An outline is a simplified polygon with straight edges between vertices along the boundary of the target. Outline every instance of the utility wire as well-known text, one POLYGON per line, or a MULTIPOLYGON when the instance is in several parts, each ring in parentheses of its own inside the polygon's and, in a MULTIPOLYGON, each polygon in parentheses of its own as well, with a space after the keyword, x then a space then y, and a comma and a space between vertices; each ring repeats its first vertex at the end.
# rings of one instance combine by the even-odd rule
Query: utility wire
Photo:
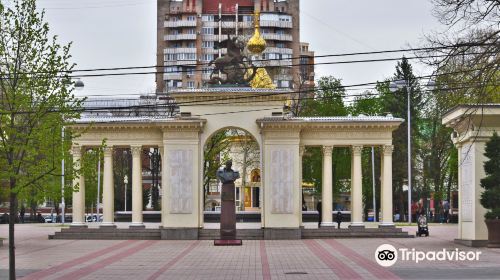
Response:
MULTIPOLYGON (((477 46, 492 45, 488 43, 482 44, 469 43, 467 44, 460 44, 438 47, 416 48, 387 50, 364 52, 345 53, 321 55, 313 56, 316 58, 338 57, 362 55, 368 55, 388 53, 395 53, 413 51, 419 51, 434 50, 454 48, 466 46, 477 46)), ((134 70, 167 67, 169 67, 164 65, 153 65, 149 66, 137 66, 123 67, 101 68, 79 69, 50 72, 46 71, 25 72, 20 74, 28 74, 32 75, 36 74, 59 73, 91 72, 102 71, 111 71, 134 70)), ((319 63, 297 64, 288 65, 285 67, 298 66, 306 66, 328 64, 340 64, 349 63, 370 62, 387 61, 400 60, 401 56, 397 58, 374 59, 366 60, 344 61, 319 63)), ((251 62, 260 62, 281 61, 296 60, 301 58, 300 56, 298 57, 266 59, 255 59, 251 62)), ((416 56, 406 58, 409 59, 415 59, 439 57, 447 56, 449 55, 444 54, 442 55, 416 56)), ((200 66, 209 65, 210 61, 205 63, 198 63, 178 65, 170 65, 173 66, 178 66, 182 67, 189 66, 200 66)), ((195 71, 205 71, 203 70, 198 70, 194 69, 189 71, 185 70, 162 72, 160 73, 179 73, 195 71)), ((483 53, 467 53, 463 54, 454 54, 451 56, 456 56, 481 54, 483 53)), ((79 75, 71 77, 84 77, 83 75, 79 75)), ((151 72, 140 72, 146 74, 151 74, 151 72)), ((239 69, 247 69, 252 67, 245 67, 239 69)), ((271 67, 279 67, 277 66, 268 66, 271 67)))
MULTIPOLYGON (((171 108, 181 106, 193 106, 216 105, 227 105, 241 103, 246 103, 250 102, 254 103, 263 102, 269 102, 266 100, 261 100, 263 101, 255 100, 250 101, 222 102, 217 103, 213 101, 228 101, 234 99, 243 99, 252 97, 251 96, 243 96, 231 98, 218 99, 207 101, 198 101, 184 102, 165 104, 152 104, 132 105, 116 107, 117 106, 103 107, 89 107, 73 110, 69 110, 69 112, 87 112, 111 110, 140 109, 152 109, 171 108)), ((336 95, 339 97, 356 97, 377 96, 381 95, 377 93, 363 93, 365 94, 351 95, 336 95)), ((473 86, 468 87, 463 87, 440 89, 440 91, 449 91, 461 89, 476 88, 473 86)), ((327 97, 303 97, 298 100, 316 100, 327 99, 327 97)), ((290 94, 293 92, 286 91, 288 92, 271 93, 264 95, 257 95, 257 97, 261 96, 276 95, 290 94)), ((14 114, 27 114, 38 113, 34 111, 19 111, 14 114)), ((319 90, 333 90, 343 88, 341 87, 331 87, 327 88, 322 88, 319 90)), ((311 92, 318 89, 302 90, 301 92, 311 92)), ((49 113, 56 113, 61 112, 58 110, 50 110, 49 113)), ((5 109, 0 115, 10 114, 5 109)), ((348 101, 344 100, 342 102, 354 102, 355 100, 348 101)), ((496 84, 491 86, 497 86, 496 84)), ((244 110, 239 112, 245 112, 244 110)))

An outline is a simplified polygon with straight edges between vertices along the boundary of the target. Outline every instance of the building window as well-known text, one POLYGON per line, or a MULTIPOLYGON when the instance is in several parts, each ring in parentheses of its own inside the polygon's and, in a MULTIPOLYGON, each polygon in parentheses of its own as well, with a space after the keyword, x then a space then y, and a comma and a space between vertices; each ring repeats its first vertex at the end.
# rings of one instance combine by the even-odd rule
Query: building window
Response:
POLYGON ((214 28, 203 27, 202 30, 202 34, 207 35, 214 35, 214 28))
POLYGON ((181 53, 177 54, 177 60, 185 61, 186 60, 196 60, 196 54, 194 53, 181 53))
POLYGON ((195 21, 196 19, 196 17, 194 16, 188 16, 187 19, 189 21, 195 21))
POLYGON ((194 73, 194 68, 186 68, 186 73, 189 75, 193 75, 194 73))
POLYGON ((245 15, 242 17, 242 21, 245 22, 252 22, 253 20, 253 16, 249 15, 245 15))
POLYGON ((165 61, 175 61, 176 59, 176 55, 174 54, 165 54, 165 61))
POLYGON ((205 22, 213 22, 214 20, 214 16, 212 15, 203 15, 202 17, 202 21, 205 22))
POLYGON ((214 55, 212 54, 203 54, 202 56, 202 60, 205 61, 212 61, 214 59, 214 55))
POLYGON ((188 42, 187 45, 188 48, 195 48, 195 42, 188 42))
POLYGON ((196 30, 193 28, 187 30, 187 34, 196 34, 196 30))
POLYGON ((195 82, 193 81, 188 81, 187 83, 187 87, 190 88, 194 88, 195 86, 195 82))
POLYGON ((208 67, 204 67, 202 70, 202 73, 205 74, 211 74, 213 70, 213 69, 208 67))
POLYGON ((202 44, 202 48, 213 48, 214 46, 214 41, 203 41, 202 44))
POLYGON ((181 68, 176 66, 168 66, 170 67, 166 67, 165 70, 166 73, 176 73, 181 71, 181 68))
POLYGON ((283 43, 276 43, 276 48, 285 48, 285 44, 283 43))
POLYGON ((179 30, 175 29, 172 29, 170 32, 171 35, 178 35, 179 34, 179 30))

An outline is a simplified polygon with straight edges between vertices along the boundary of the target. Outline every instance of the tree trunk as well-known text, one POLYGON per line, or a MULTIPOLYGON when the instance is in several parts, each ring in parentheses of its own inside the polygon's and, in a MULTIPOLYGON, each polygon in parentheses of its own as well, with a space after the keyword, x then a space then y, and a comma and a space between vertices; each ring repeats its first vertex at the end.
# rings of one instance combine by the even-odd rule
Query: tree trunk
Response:
POLYGON ((14 229, 14 225, 16 220, 18 208, 17 205, 17 194, 12 191, 14 188, 16 183, 14 178, 10 178, 10 190, 11 188, 10 197, 10 204, 9 209, 10 207, 9 226, 9 280, 16 280, 15 263, 15 256, 14 229))

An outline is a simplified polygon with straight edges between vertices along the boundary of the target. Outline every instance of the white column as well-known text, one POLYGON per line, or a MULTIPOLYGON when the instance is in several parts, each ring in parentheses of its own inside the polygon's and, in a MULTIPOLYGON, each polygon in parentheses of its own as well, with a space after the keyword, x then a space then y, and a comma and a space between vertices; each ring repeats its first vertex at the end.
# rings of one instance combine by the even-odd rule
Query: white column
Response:
POLYGON ((167 201, 167 173, 166 175, 167 169, 167 157, 166 155, 167 145, 168 144, 164 143, 163 147, 159 147, 159 152, 161 156, 161 226, 166 228, 167 224, 167 207, 166 205, 167 201))
POLYGON ((143 220, 143 212, 142 214, 143 206, 143 196, 142 173, 142 163, 141 158, 142 150, 142 146, 131 146, 132 158, 132 219, 132 223, 130 227, 144 227, 143 220))
POLYGON ((394 226, 393 219, 393 201, 392 196, 393 192, 392 187, 392 159, 393 145, 384 145, 382 148, 382 175, 381 198, 382 214, 380 226, 394 226))
POLYGON ((363 209, 362 198, 362 164, 361 162, 362 146, 352 146, 352 163, 351 194, 352 203, 351 208, 351 226, 358 227, 364 227, 362 216, 363 209))
POLYGON ((302 226, 303 226, 302 217, 302 212, 303 192, 303 186, 302 188, 303 178, 302 165, 303 155, 305 151, 305 146, 301 145, 300 147, 299 145, 299 174, 300 172, 299 181, 300 201, 300 209, 299 214, 300 212, 299 219, 299 225, 302 226))
MULTIPOLYGON (((79 174, 79 177, 75 176, 73 179, 73 186, 79 190, 72 193, 72 222, 71 226, 86 226, 85 222, 85 183, 83 174, 79 174)), ((75 170, 79 171, 81 167, 82 151, 81 146, 72 146, 71 153, 73 158, 74 166, 75 170)))
POLYGON ((101 226, 114 226, 114 189, 113 164, 113 147, 104 147, 104 161, 103 184, 103 221, 101 226))
POLYGON ((333 185, 332 174, 332 154, 333 146, 323 146, 323 177, 322 182, 323 180, 322 193, 322 221, 321 226, 334 226, 332 219, 332 203, 333 205, 332 196, 333 192, 332 189, 333 185))

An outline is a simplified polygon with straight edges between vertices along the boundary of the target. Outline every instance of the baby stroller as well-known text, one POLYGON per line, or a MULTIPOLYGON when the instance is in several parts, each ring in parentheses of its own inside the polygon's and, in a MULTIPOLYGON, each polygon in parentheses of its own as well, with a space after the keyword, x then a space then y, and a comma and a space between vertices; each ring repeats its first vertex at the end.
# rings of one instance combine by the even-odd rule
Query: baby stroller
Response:
POLYGON ((428 225, 426 216, 422 214, 420 214, 420 216, 418 218, 418 223, 417 221, 418 227, 418 229, 416 233, 417 236, 421 237, 422 235, 429 236, 428 225))

